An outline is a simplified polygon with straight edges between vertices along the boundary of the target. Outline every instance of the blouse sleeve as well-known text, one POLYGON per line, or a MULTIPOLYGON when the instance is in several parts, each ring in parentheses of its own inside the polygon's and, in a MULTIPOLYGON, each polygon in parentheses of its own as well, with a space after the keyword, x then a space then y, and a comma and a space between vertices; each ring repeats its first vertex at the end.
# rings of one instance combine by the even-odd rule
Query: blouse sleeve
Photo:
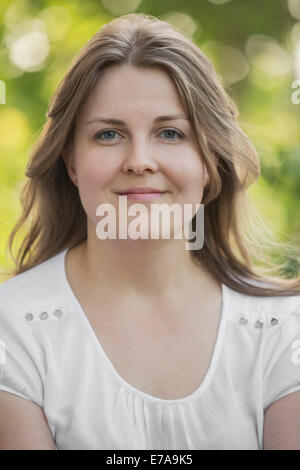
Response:
POLYGON ((41 355, 31 327, 29 327, 26 320, 12 311, 4 307, 0 306, 0 390, 14 394, 36 403, 43 408, 43 402, 44 390, 42 376, 42 368, 41 355))
POLYGON ((265 409, 274 402, 286 395, 296 391, 300 391, 300 298, 298 302, 298 307, 284 319, 277 325, 270 327, 269 334, 265 345, 264 364, 264 373, 263 388, 264 398, 263 400, 265 409))

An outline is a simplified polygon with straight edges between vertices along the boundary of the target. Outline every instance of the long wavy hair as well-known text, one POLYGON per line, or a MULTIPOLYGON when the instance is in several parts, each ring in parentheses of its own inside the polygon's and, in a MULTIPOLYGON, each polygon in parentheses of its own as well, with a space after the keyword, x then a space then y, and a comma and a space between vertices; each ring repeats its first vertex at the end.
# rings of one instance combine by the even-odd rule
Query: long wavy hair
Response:
MULTIPOLYGON (((114 64, 129 64, 136 67, 160 67, 168 73, 176 86, 192 124, 198 146, 209 175, 209 184, 205 187, 201 203, 204 204, 204 246, 199 250, 192 250, 191 254, 219 280, 236 291, 256 296, 285 295, 299 295, 300 278, 286 279, 281 265, 275 263, 267 253, 268 248, 291 246, 274 240, 269 244, 270 231, 247 195, 246 190, 258 177, 260 172, 260 162, 255 148, 237 122, 238 112, 237 106, 224 89, 221 79, 210 61, 196 44, 175 27, 151 15, 133 13, 119 17, 104 25, 83 47, 73 61, 50 101, 46 115, 48 119, 34 147, 26 169, 26 178, 21 193, 22 214, 12 230, 8 239, 8 247, 15 266, 9 273, 13 276, 27 270, 57 254, 66 248, 75 246, 87 239, 87 217, 80 199, 78 189, 69 178, 61 153, 73 140, 76 115, 105 68, 114 64), (12 250, 18 234, 24 234, 15 257, 12 250)), ((195 231, 195 215, 191 224, 195 231)))

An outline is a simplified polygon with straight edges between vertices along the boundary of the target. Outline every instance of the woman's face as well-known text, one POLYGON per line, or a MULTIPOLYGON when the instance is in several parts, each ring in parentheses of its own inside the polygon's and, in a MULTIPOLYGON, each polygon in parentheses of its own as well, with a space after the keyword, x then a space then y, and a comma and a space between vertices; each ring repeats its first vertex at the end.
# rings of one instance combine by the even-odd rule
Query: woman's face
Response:
MULTIPOLYGON (((166 192, 152 203, 181 204, 201 204, 204 184, 207 176, 195 140, 193 129, 173 81, 165 71, 157 68, 139 68, 127 65, 113 65, 106 69, 81 108, 76 120, 73 147, 62 154, 67 165, 69 176, 78 188, 82 204, 88 217, 88 223, 97 224, 99 217, 95 214, 98 204, 107 203, 114 205, 118 216, 119 197, 118 192, 133 187, 151 187, 166 192), (177 118, 157 121, 160 116, 181 115, 177 118), (108 120, 124 121, 116 123, 108 120)), ((152 202, 128 200, 128 207, 134 203, 141 202, 149 207, 152 202)))

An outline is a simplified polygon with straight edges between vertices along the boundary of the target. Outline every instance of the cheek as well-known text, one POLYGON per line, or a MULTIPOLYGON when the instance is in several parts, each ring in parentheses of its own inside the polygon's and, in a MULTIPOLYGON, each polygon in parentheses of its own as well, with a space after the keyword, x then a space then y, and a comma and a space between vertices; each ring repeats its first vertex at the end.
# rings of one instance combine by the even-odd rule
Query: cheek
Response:
POLYGON ((77 173, 79 185, 87 191, 97 190, 98 192, 107 187, 113 180, 115 176, 116 169, 113 164, 113 161, 105 158, 101 158, 100 154, 89 152, 88 151, 81 154, 81 157, 77 158, 77 173))
POLYGON ((114 172, 112 167, 99 161, 99 159, 90 158, 77 165, 77 174, 79 195, 84 209, 90 219, 96 221, 96 208, 100 203, 107 202, 105 192, 109 189, 114 177, 114 172))
POLYGON ((173 164, 169 166, 169 172, 170 176, 180 191, 185 194, 194 194, 198 192, 199 196, 203 192, 204 178, 205 178, 204 165, 198 153, 190 153, 186 152, 180 159, 173 161, 173 164))

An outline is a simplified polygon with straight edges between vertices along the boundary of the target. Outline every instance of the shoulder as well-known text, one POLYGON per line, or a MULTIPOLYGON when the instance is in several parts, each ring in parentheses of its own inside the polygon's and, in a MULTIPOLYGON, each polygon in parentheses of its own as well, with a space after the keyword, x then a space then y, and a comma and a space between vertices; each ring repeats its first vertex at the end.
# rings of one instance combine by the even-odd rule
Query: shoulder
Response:
POLYGON ((256 364, 259 368, 259 374, 262 378, 263 384, 263 397, 264 409, 277 400, 287 394, 300 389, 300 295, 286 296, 253 296, 241 293, 225 286, 224 291, 227 318, 232 332, 231 339, 236 338, 238 346, 242 348, 251 363, 251 374, 255 370, 256 364))
POLYGON ((65 250, 52 257, 44 261, 38 265, 7 280, 0 284, 0 312, 1 310, 0 321, 5 312, 14 313, 18 316, 23 316, 28 312, 38 312, 47 306, 51 305, 55 306, 59 300, 64 296, 64 288, 63 275, 64 277, 63 264, 65 250))
POLYGON ((254 296, 238 292, 223 284, 224 302, 227 306, 227 313, 229 317, 229 321, 239 324, 241 324, 260 329, 269 329, 274 330, 273 326, 278 326, 283 325, 293 317, 297 316, 300 331, 300 294, 289 296, 285 295, 281 296, 254 296))

